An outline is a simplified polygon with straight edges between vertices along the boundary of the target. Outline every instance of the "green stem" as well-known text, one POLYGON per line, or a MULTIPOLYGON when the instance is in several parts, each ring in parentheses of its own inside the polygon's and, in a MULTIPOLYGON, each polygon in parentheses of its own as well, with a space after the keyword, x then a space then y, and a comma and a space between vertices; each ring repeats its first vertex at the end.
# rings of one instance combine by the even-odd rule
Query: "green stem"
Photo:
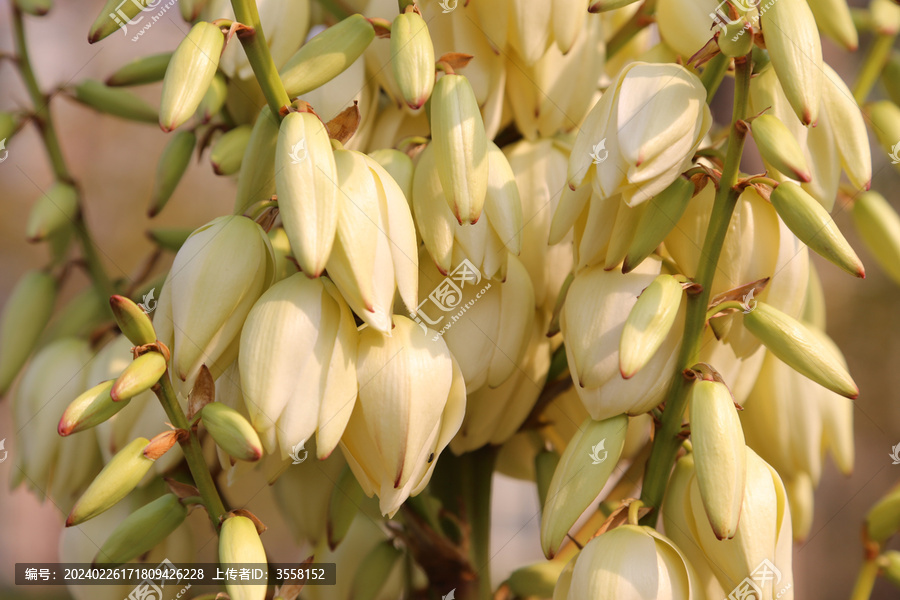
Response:
MULTIPOLYGON (((54 176, 58 181, 70 184, 75 183, 65 161, 49 107, 49 97, 41 92, 30 59, 21 10, 13 7, 13 26, 17 59, 16 63, 33 106, 34 121, 39 131, 53 170, 54 176)), ((103 298, 107 298, 115 293, 115 288, 103 267, 84 219, 84 206, 79 192, 79 218, 73 225, 82 247, 83 258, 86 263, 93 282, 101 292, 103 298)), ((104 301, 104 311, 110 310, 108 304, 104 301)))
POLYGON ((273 114, 280 119, 281 109, 289 105, 290 101, 268 47, 263 30, 255 1, 251 0, 232 0, 232 6, 234 10, 236 20, 252 29, 237 32, 238 37, 243 47, 260 86, 266 98, 269 107, 273 114))
POLYGON ((699 291, 689 295, 683 340, 678 359, 675 375, 668 392, 661 425, 655 436, 645 475, 641 498, 645 505, 653 508, 643 521, 646 525, 655 526, 669 476, 681 443, 679 436, 687 397, 687 383, 681 372, 697 363, 713 279, 728 228, 739 194, 734 188, 737 183, 746 130, 739 121, 744 118, 747 110, 750 77, 752 66, 751 60, 747 57, 736 61, 734 106, 725 161, 707 231, 695 280, 702 287, 699 291))
POLYGON ((465 498, 466 514, 470 528, 470 558, 472 566, 478 574, 478 591, 477 600, 491 600, 493 595, 490 574, 491 491, 493 472, 498 449, 492 446, 486 446, 479 450, 465 454, 460 458, 462 462, 462 489, 466 490, 465 498))
POLYGON ((640 8, 609 40, 606 47, 606 54, 608 60, 621 50, 641 31, 653 22, 653 15, 655 11, 656 0, 646 0, 640 8))
POLYGON ((187 418, 181 408, 167 371, 160 380, 159 385, 154 390, 172 425, 179 429, 183 429, 190 432, 189 438, 181 442, 181 447, 197 488, 199 491, 210 520, 215 530, 218 531, 221 518, 226 512, 225 508, 205 461, 196 432, 190 428, 187 418))
POLYGON ((858 104, 862 105, 865 101, 881 74, 889 58, 896 35, 878 34, 868 52, 853 88, 853 94, 858 104))
POLYGON ((869 600, 877 577, 878 569, 877 558, 873 558, 865 561, 862 566, 859 573, 851 595, 850 600, 869 600))

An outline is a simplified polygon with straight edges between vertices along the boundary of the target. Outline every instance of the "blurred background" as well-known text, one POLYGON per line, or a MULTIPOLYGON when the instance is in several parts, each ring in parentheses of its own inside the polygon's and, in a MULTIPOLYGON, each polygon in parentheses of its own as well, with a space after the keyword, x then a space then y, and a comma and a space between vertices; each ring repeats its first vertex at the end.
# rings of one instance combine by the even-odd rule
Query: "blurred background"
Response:
MULTIPOLYGON (((815 518, 809 538, 794 548, 795 599, 848 598, 862 559, 860 534, 863 517, 870 506, 900 479, 900 465, 891 465, 891 446, 900 443, 900 290, 881 273, 857 237, 846 209, 837 207, 834 218, 868 267, 865 281, 849 277, 831 265, 814 257, 827 293, 828 332, 842 349, 861 391, 855 405, 856 464, 852 477, 843 477, 828 460, 815 499, 815 518)), ((115 278, 133 273, 154 247, 142 234, 151 223, 146 215, 157 160, 168 138, 157 128, 97 114, 65 97, 54 97, 52 107, 66 160, 81 186, 86 203, 86 217, 108 272, 115 278)), ((103 4, 103 0, 58 0, 50 16, 25 19, 36 76, 43 90, 66 88, 85 78, 103 79, 132 58, 173 49, 189 29, 174 8, 136 43, 118 33, 95 45, 88 45, 85 34, 103 4)), ((0 305, 4 304, 13 285, 26 270, 43 266, 48 258, 45 248, 26 244, 23 232, 31 204, 52 182, 52 174, 35 128, 29 124, 6 145, 10 155, 0 166, 0 305)), ((14 588, 12 571, 16 562, 56 562, 64 513, 49 502, 42 504, 24 489, 8 490, 16 461, 0 462, 0 598, 66 598, 65 588, 14 588)), ((535 487, 497 475, 495 491, 492 572, 497 583, 516 566, 540 559, 538 504, 535 487)), ((163 214, 153 221, 153 226, 198 226, 217 216, 231 212, 235 181, 214 175, 206 155, 192 164, 163 214)), ((896 208, 900 203, 900 176, 883 152, 873 145, 874 189, 881 191, 896 208)), ((18 110, 30 105, 20 79, 8 61, 0 61, 0 110, 18 110)), ((870 40, 863 36, 860 51, 850 56, 823 38, 827 60, 846 80, 851 82, 870 40)), ((8 398, 0 399, 0 435, 11 454, 15 437, 8 398)), ((0 0, 0 53, 12 52, 9 0, 0 0)), ((60 304, 84 287, 87 281, 77 269, 60 293, 60 304)), ((725 84, 717 98, 718 123, 730 113, 729 84, 725 84)), ((158 105, 160 84, 132 88, 153 105, 158 105)), ((265 544, 292 543, 270 522, 265 544)), ((898 592, 879 580, 872 598, 898 598, 898 592)))

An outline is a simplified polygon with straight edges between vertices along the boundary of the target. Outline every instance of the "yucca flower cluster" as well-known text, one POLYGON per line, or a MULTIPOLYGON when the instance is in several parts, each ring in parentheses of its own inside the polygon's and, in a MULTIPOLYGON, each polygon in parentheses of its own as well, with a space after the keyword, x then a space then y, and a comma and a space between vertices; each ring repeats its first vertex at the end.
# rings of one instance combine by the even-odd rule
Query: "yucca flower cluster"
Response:
MULTIPOLYGON (((852 401, 860 392, 840 351, 825 332, 824 295, 811 252, 860 279, 867 271, 831 216, 848 207, 871 256, 900 284, 900 217, 872 185, 869 130, 890 155, 900 149, 900 60, 889 51, 900 29, 900 5, 879 0, 853 17, 845 1, 779 0, 763 3, 680 0, 343 0, 181 0, 177 7, 190 30, 175 50, 129 62, 103 82, 86 80, 65 90, 78 101, 117 118, 158 124, 170 140, 159 161, 148 214, 165 211, 194 152, 207 155, 215 174, 234 180, 233 211, 195 228, 156 228, 150 238, 175 258, 160 276, 110 282, 82 217, 89 204, 61 159, 50 112, 37 89, 30 89, 57 179, 32 206, 25 237, 51 249, 47 268, 26 273, 6 301, 0 325, 0 393, 11 393, 16 424, 15 479, 64 510, 65 524, 97 542, 92 548, 63 537, 62 559, 99 565, 200 559, 198 531, 215 530, 220 564, 337 562, 338 585, 304 587, 298 582, 223 586, 234 600, 384 598, 720 599, 755 589, 756 598, 793 598, 792 542, 808 536, 825 453, 847 474, 854 464, 852 401), (534 482, 541 505, 540 547, 548 560, 519 568, 504 582, 490 582, 490 480, 495 471, 534 482), (875 44, 852 90, 823 60, 820 31, 851 51, 871 32, 875 44), (57 288, 74 262, 87 266, 92 286, 52 316, 57 288), (266 522, 283 523, 304 551, 283 552, 266 544, 266 522), (734 88, 731 117, 718 122, 710 108, 721 88, 734 88), (160 107, 150 106, 127 88, 161 82, 160 107), (866 103, 882 71, 891 98, 866 103), (210 522, 191 526, 188 513, 199 508, 210 522)), ((867 537, 878 549, 868 562, 900 581, 900 557, 882 550, 900 524, 896 491, 870 514, 867 537)), ((89 43, 116 44, 114 34, 157 4, 109 0, 88 32, 89 43)), ((22 19, 50 9, 49 0, 13 0, 20 68, 30 75, 22 19)), ((71 587, 77 598, 122 597, 122 589, 71 587)), ((0 139, 22 126, 19 115, 0 114, 0 139)))

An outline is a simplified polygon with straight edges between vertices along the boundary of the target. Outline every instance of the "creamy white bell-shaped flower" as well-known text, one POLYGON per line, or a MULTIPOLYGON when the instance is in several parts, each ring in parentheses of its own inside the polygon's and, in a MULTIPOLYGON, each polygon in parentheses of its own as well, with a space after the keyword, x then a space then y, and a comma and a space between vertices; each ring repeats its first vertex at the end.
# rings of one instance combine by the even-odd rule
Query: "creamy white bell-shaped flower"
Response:
POLYGON ((445 278, 430 261, 423 261, 422 275, 419 280, 419 296, 424 299, 415 314, 417 321, 437 331, 443 338, 463 373, 467 391, 471 393, 485 386, 495 389, 515 373, 527 347, 534 317, 534 296, 531 281, 525 268, 515 256, 509 255, 505 281, 485 279, 471 264, 464 263, 445 278))
POLYGON ((417 306, 418 266, 418 253, 414 223, 407 200, 398 184, 382 166, 365 154, 348 150, 334 151, 338 180, 337 202, 340 206, 335 241, 326 266, 329 275, 356 314, 371 326, 386 334, 390 332, 395 292, 399 291, 400 296, 410 312, 417 306))
POLYGON ((503 148, 515 177, 522 203, 522 219, 524 226, 521 233, 522 243, 519 257, 530 275, 534 287, 535 305, 548 315, 554 310, 561 288, 572 268, 573 256, 570 234, 549 241, 552 219, 562 196, 570 192, 566 182, 568 158, 567 151, 551 139, 542 139, 534 142, 524 141, 503 148))
POLYGON ((553 596, 554 600, 578 600, 598 598, 613 598, 624 600, 700 600, 705 597, 698 579, 690 562, 673 541, 649 527, 626 524, 592 538, 566 568, 559 580, 553 596))
POLYGON ((576 189, 586 178, 591 181, 594 192, 603 199, 620 193, 624 202, 630 206, 638 205, 664 190, 690 165, 694 154, 712 123, 711 113, 706 103, 706 89, 695 75, 680 65, 634 62, 623 68, 588 115, 580 129, 571 152, 568 171, 570 186, 576 189))
POLYGON ((703 507, 692 454, 688 454, 680 459, 672 475, 663 508, 665 532, 697 568, 698 576, 706 589, 717 589, 708 579, 714 577, 726 595, 750 578, 760 589, 762 598, 793 598, 793 579, 791 561, 791 514, 784 485, 777 472, 748 447, 746 451, 746 482, 737 531, 733 539, 719 540, 715 535, 703 507), (761 577, 764 568, 769 577, 761 577))
POLYGON ((684 307, 680 308, 674 325, 658 349, 642 369, 629 379, 624 379, 619 369, 619 343, 626 320, 639 295, 660 274, 661 262, 652 258, 646 260, 632 272, 625 274, 596 267, 578 273, 570 286, 560 317, 560 329, 565 340, 567 358, 576 391, 594 420, 602 420, 623 413, 635 415, 649 411, 661 402, 672 378, 680 342, 684 318, 684 307))
POLYGON ((712 26, 727 23, 730 18, 728 11, 730 4, 722 4, 716 0, 659 0, 656 9, 657 20, 660 36, 665 43, 684 58, 689 58, 702 48, 713 36, 718 27, 712 26))
POLYGON ((241 328, 253 305, 274 280, 275 268, 274 254, 267 235, 257 223, 243 216, 225 216, 216 219, 194 231, 178 252, 162 290, 154 318, 158 339, 166 344, 172 352, 170 367, 175 385, 186 398, 201 367, 204 363, 216 379, 236 358, 241 328))
POLYGON ((353 409, 357 391, 356 374, 357 340, 356 326, 349 308, 333 284, 326 279, 311 280, 300 272, 274 285, 256 302, 246 319, 241 336, 239 357, 240 383, 250 420, 269 452, 279 449, 283 460, 291 455, 294 447, 307 441, 315 434, 319 459, 329 456, 338 443, 353 409))
POLYGON ((494 143, 488 141, 488 184, 482 217, 474 224, 460 225, 448 205, 437 169, 435 148, 430 143, 422 152, 416 165, 413 180, 413 211, 418 229, 428 252, 441 272, 448 273, 465 259, 488 278, 505 278, 508 253, 519 255, 522 243, 522 202, 514 174, 504 154, 494 143))
POLYGON ((422 491, 429 481, 439 455, 459 429, 465 413, 465 383, 460 369, 441 336, 403 316, 393 316, 394 327, 389 337, 371 328, 361 331, 357 364, 359 396, 341 441, 344 455, 367 496, 378 495, 382 514, 393 516, 407 498, 422 491))

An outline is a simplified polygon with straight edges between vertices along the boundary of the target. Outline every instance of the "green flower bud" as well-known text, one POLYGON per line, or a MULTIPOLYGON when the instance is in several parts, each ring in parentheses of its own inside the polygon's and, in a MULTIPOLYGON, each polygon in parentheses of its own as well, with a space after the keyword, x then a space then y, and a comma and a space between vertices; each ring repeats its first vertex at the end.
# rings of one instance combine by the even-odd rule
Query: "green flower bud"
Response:
POLYGON ((26 238, 31 242, 43 241, 64 231, 70 229, 79 212, 78 194, 75 188, 67 184, 57 182, 38 198, 31 210, 26 227, 26 238))
POLYGON ((480 218, 488 186, 488 145, 480 109, 471 84, 464 76, 447 74, 440 78, 434 87, 431 102, 431 128, 435 153, 435 162, 447 203, 460 224, 474 224, 480 218))
POLYGON ((128 63, 119 69, 106 80, 106 85, 110 87, 143 85, 162 81, 169 63, 172 56, 172 52, 167 52, 138 58, 128 63))
POLYGON ((694 382, 690 389, 690 419, 696 474, 702 503, 717 539, 732 539, 737 531, 746 480, 746 457, 744 436, 731 393, 723 382, 701 380, 694 382))
POLYGON ((169 132, 181 125, 194 114, 212 82, 216 72, 224 43, 224 35, 218 26, 207 22, 198 22, 178 46, 173 54, 164 78, 159 118, 159 122, 163 131, 169 132))
POLYGON ((140 346, 156 342, 156 335, 151 321, 142 308, 128 298, 114 294, 110 299, 110 305, 118 325, 123 334, 136 346, 140 346))
POLYGON ((15 5, 21 12, 37 16, 42 16, 48 13, 52 7, 53 3, 52 0, 15 0, 15 5))
MULTIPOLYGON (((39 344, 42 346, 51 341, 66 337, 73 337, 84 338, 100 324, 108 319, 108 312, 106 308, 106 299, 95 286, 89 286, 77 294, 59 310, 41 337, 39 344)), ((3 356, 2 344, 0 347, 0 364, 2 364, 3 356)), ((48 307, 48 319, 50 310, 48 307)))
POLYGON ((384 540, 376 545, 362 560, 357 568, 349 597, 360 600, 376 600, 395 568, 401 561, 404 553, 395 547, 392 540, 384 540))
POLYGON ((190 159, 196 143, 196 135, 191 131, 182 131, 173 136, 163 151, 158 163, 148 215, 152 218, 159 214, 168 202, 190 163, 190 159))
MULTIPOLYGON (((250 518, 242 516, 231 516, 222 523, 219 533, 219 541, 218 552, 220 564, 226 568, 230 565, 263 564, 267 562, 265 551, 254 523, 250 518)), ((231 600, 263 600, 266 595, 266 584, 252 585, 226 584, 226 590, 231 600)))
POLYGON ((155 123, 158 119, 157 111, 135 94, 127 90, 123 89, 108 87, 98 80, 86 80, 75 87, 75 98, 83 104, 103 113, 134 121, 148 123, 155 123))
POLYGON ((870 509, 865 520, 866 532, 869 539, 878 543, 883 543, 900 530, 900 485, 893 488, 870 509))
POLYGON ((374 28, 362 14, 354 14, 325 30, 303 45, 288 61, 281 69, 280 74, 289 97, 294 98, 302 95, 321 86, 342 73, 360 57, 375 37, 374 28))
POLYGON ((518 568, 512 572, 506 582, 515 597, 530 597, 553 598, 554 589, 567 563, 562 561, 544 561, 518 568))
POLYGON ((193 231, 191 228, 175 228, 161 227, 148 230, 147 234, 149 238, 161 248, 173 252, 177 252, 190 236, 193 231))
POLYGON ((233 175, 240 170, 244 154, 248 146, 253 128, 248 125, 242 125, 228 131, 221 136, 212 146, 210 153, 210 159, 214 172, 218 175, 233 175))
POLYGON ((128 27, 127 22, 132 20, 144 10, 145 6, 143 2, 132 0, 128 2, 122 2, 122 0, 108 0, 91 26, 88 37, 88 42, 92 44, 104 39, 124 26, 128 27))
POLYGON ((222 108, 225 104, 227 96, 227 83, 224 76, 220 73, 216 73, 210 84, 197 109, 197 116, 199 121, 204 124, 209 122, 222 108))
POLYGON ((48 272, 33 270, 25 273, 17 283, 6 301, 0 320, 0 396, 4 395, 36 346, 44 328, 51 315, 57 292, 55 279, 48 272))
POLYGON ((744 326, 755 336, 778 358, 806 377, 839 394, 853 399, 858 396, 859 390, 843 363, 842 358, 821 342, 819 335, 788 315, 759 300, 753 310, 743 315, 744 326))
POLYGON ((326 528, 328 544, 333 551, 346 536, 355 518, 360 513, 360 505, 364 502, 365 492, 356 480, 350 467, 345 466, 330 496, 326 528))
POLYGON ((280 124, 279 120, 273 115, 268 107, 264 107, 257 117, 243 155, 240 172, 238 178, 234 209, 234 214, 241 214, 257 202, 269 200, 276 190, 275 173, 275 156, 280 124))
POLYGON ((847 0, 818 0, 808 3, 821 32, 835 41, 849 51, 855 51, 858 46, 858 32, 853 20, 847 0))
POLYGON ((785 95, 794 111, 804 125, 811 125, 817 122, 822 88, 823 61, 821 43, 813 14, 806 0, 778 0, 766 9, 760 17, 768 53, 785 95))
POLYGON ((186 22, 190 23, 196 20, 207 5, 210 0, 179 0, 178 4, 182 17, 186 22))
POLYGON ((117 413, 129 403, 131 399, 120 402, 113 401, 109 394, 114 382, 110 380, 97 385, 83 393, 68 405, 59 422, 57 430, 59 435, 64 437, 93 427, 106 421, 117 413))
POLYGON ((810 195, 797 184, 789 181, 778 185, 772 193, 770 199, 773 206, 787 227, 804 243, 814 251, 851 274, 861 278, 865 278, 865 269, 854 251, 839 230, 828 212, 810 195))
POLYGON ((112 533, 104 542, 93 561, 93 565, 115 566, 128 562, 149 551, 162 542, 183 523, 187 515, 187 509, 174 494, 168 493, 134 511, 114 529, 112 533))
POLYGON ((885 88, 891 101, 895 104, 900 103, 900 52, 895 51, 891 55, 882 72, 881 81, 885 88))
POLYGON ((869 6, 871 13, 871 19, 875 32, 882 35, 897 35, 900 30, 900 9, 895 2, 888 0, 872 0, 869 6))
POLYGON ((102 513, 116 504, 135 488, 151 467, 154 461, 144 456, 143 451, 150 441, 145 438, 136 438, 116 454, 91 483, 73 507, 66 520, 66 527, 77 525, 102 513))
POLYGON ((158 382, 165 372, 167 366, 165 357, 160 352, 148 352, 133 360, 115 381, 110 392, 111 399, 116 402, 129 399, 149 389, 158 382))
POLYGON ((810 171, 806 161, 804 153, 786 125, 773 115, 765 114, 754 119, 751 125, 754 140, 763 159, 777 170, 792 178, 807 182, 811 181, 810 171))
POLYGON ((584 420, 578 432, 565 448, 548 490, 541 521, 541 543, 544 554, 550 559, 554 556, 571 528, 582 514, 595 500, 614 470, 623 449, 629 419, 623 414, 602 421, 584 420))
POLYGON ((664 274, 657 276, 654 280, 641 294, 626 319, 619 345, 619 368, 623 378, 628 379, 632 377, 647 364, 668 336, 670 330, 674 324, 681 304, 683 290, 681 284, 671 275, 664 274))
POLYGON ((338 174, 328 132, 317 116, 308 112, 292 112, 283 119, 278 136, 275 163, 275 180, 282 220, 296 258, 301 268, 308 277, 318 277, 322 272, 331 253, 338 222, 338 174))
POLYGON ((542 508, 546 503, 547 496, 552 480, 554 474, 560 461, 560 455, 556 452, 542 449, 535 457, 535 470, 539 504, 542 508))
POLYGON ((642 214, 638 223, 623 263, 622 272, 627 273, 633 270, 641 264, 645 258, 655 251, 678 222, 688 205, 693 195, 694 189, 693 183, 684 177, 678 177, 675 181, 659 194, 653 197, 642 214))
POLYGON ((393 21, 390 40, 391 50, 391 65, 394 76, 405 102, 414 110, 419 109, 430 96, 435 82, 435 62, 434 49, 426 22, 417 12, 407 12, 399 15, 393 21))
POLYGON ((230 456, 238 460, 251 461, 256 461, 260 459, 263 453, 262 445, 256 432, 248 420, 236 410, 219 402, 211 402, 203 407, 201 414, 204 425, 217 445, 230 456))
POLYGON ((881 267, 896 283, 900 284, 900 216, 885 199, 882 195, 876 192, 864 192, 856 198, 853 205, 852 216, 857 229, 865 245, 881 267))
MULTIPOLYGON (((881 146, 888 155, 894 157, 900 157, 900 146, 896 145, 900 142, 900 107, 887 99, 869 104, 865 109, 871 121, 871 128, 881 146)), ((896 169, 900 170, 900 161, 891 160, 896 169)))
POLYGON ((744 56, 750 52, 754 45, 751 25, 743 18, 739 18, 734 21, 728 22, 724 27, 717 40, 718 46, 724 55, 732 58, 744 56))

